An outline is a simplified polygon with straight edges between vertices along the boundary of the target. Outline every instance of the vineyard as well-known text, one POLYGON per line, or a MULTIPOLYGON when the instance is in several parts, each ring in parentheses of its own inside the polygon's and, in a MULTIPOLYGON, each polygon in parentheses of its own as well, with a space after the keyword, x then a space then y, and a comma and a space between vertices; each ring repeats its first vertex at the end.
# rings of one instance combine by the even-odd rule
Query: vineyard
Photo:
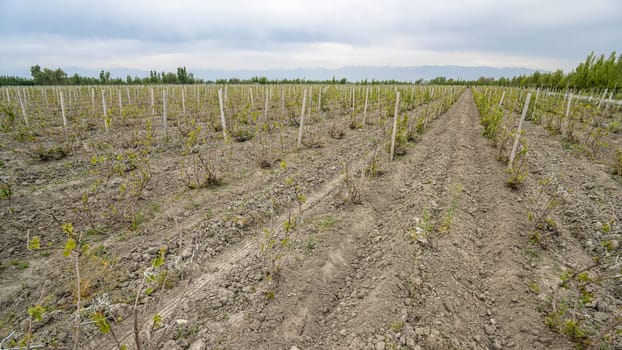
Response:
POLYGON ((589 96, 568 91, 477 86, 379 85, 196 85, 8 87, 0 89, 0 349, 41 348, 76 349, 504 349, 584 348, 611 349, 622 348, 622 221, 622 114, 620 102, 606 91, 589 96))

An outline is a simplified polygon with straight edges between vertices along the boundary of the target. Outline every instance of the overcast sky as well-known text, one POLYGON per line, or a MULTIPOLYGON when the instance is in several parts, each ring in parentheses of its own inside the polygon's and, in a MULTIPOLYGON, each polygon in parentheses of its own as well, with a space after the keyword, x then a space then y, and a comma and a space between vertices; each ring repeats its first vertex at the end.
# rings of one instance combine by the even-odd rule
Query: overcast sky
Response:
POLYGON ((94 69, 126 68, 168 70, 184 65, 190 69, 256 69, 325 67, 335 68, 347 65, 409 66, 420 65, 450 65, 508 67, 522 67, 549 70, 559 68, 571 70, 591 51, 608 55, 612 50, 622 54, 622 0, 523 0, 519 1, 471 0, 404 0, 382 1, 350 0, 247 0, 196 1, 116 0, 97 1, 79 0, 0 0, 0 73, 25 69, 35 64, 47 67, 75 67, 94 69))

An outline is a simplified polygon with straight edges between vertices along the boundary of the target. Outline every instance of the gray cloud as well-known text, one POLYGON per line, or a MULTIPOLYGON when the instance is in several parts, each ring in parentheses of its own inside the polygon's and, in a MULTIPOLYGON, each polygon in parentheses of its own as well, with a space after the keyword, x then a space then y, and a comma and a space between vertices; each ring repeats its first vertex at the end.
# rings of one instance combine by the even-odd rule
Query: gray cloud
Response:
POLYGON ((622 38, 622 2, 614 0, 571 1, 551 0, 498 1, 486 0, 410 1, 406 0, 372 1, 339 0, 325 1, 278 0, 252 1, 235 0, 224 2, 191 0, 181 1, 118 0, 91 2, 75 0, 0 0, 0 70, 21 69, 36 63, 55 66, 152 68, 169 69, 182 64, 197 68, 286 68, 308 66, 334 66, 358 64, 401 65, 436 64, 474 65, 484 63, 498 67, 515 65, 541 69, 572 68, 591 51, 607 54, 615 49, 620 53, 622 38))

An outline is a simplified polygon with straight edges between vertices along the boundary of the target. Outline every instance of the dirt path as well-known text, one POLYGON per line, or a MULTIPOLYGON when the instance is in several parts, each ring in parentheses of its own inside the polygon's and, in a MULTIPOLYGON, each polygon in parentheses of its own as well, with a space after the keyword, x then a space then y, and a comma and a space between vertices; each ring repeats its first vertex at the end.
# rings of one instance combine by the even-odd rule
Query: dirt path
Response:
POLYGON ((432 240, 433 249, 424 249, 422 255, 418 258, 423 287, 417 298, 412 314, 416 321, 415 330, 423 328, 421 333, 428 334, 425 343, 434 348, 567 348, 572 346, 549 332, 536 309, 528 289, 530 274, 529 263, 521 249, 528 243, 524 235, 527 230, 527 214, 520 193, 509 190, 504 184, 506 178, 504 165, 495 160, 494 151, 480 134, 479 117, 470 92, 466 92, 446 117, 448 121, 444 130, 434 129, 441 134, 436 137, 439 157, 448 165, 441 172, 433 166, 422 166, 431 180, 443 179, 444 183, 437 198, 442 201, 443 192, 449 188, 448 184, 459 184, 463 191, 453 224, 448 233, 432 240))

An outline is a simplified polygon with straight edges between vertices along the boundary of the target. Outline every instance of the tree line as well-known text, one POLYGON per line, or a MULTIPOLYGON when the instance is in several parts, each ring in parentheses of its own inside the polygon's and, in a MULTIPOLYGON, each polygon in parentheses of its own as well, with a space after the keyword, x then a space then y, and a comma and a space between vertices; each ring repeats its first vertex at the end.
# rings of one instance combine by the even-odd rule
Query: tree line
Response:
MULTIPOLYGON (((453 85, 490 85, 563 89, 569 88, 578 89, 615 89, 622 86, 622 55, 618 56, 614 50, 608 57, 604 55, 596 56, 593 52, 588 55, 585 61, 581 63, 573 70, 566 74, 560 69, 553 72, 541 72, 537 71, 529 75, 521 75, 509 78, 503 77, 498 79, 487 77, 481 77, 476 80, 456 80, 442 76, 426 81, 419 79, 413 83, 418 84, 453 85)), ((112 78, 110 72, 102 70, 99 74, 99 78, 83 76, 76 74, 69 76, 60 67, 54 70, 36 65, 30 68, 32 78, 25 78, 14 76, 0 76, 0 86, 5 85, 86 85, 109 84, 183 84, 206 83, 229 84, 344 84, 349 83, 346 78, 325 80, 287 79, 269 79, 265 77, 253 77, 249 79, 230 78, 213 81, 198 79, 184 67, 178 67, 176 72, 159 72, 151 70, 148 77, 132 77, 128 75, 125 80, 120 78, 112 78)), ((411 83, 395 80, 386 80, 380 81, 367 79, 359 82, 363 84, 398 84, 411 83)))
POLYGON ((615 50, 607 58, 604 54, 597 57, 593 52, 588 55, 585 61, 581 63, 573 70, 566 74, 560 69, 553 72, 541 72, 537 71, 528 75, 521 75, 510 78, 502 77, 498 79, 487 77, 481 77, 476 80, 454 80, 443 77, 438 77, 428 81, 427 83, 439 85, 494 85, 503 86, 526 87, 557 89, 564 89, 568 88, 584 90, 605 89, 613 90, 622 86, 622 55, 617 56, 615 50))
POLYGON ((111 77, 111 73, 103 70, 100 72, 99 77, 91 77, 75 74, 70 76, 60 68, 52 69, 35 65, 30 68, 31 78, 26 78, 14 76, 0 76, 0 86, 7 85, 97 85, 106 84, 104 85, 124 84, 186 84, 203 83, 204 81, 200 79, 196 79, 193 74, 188 72, 186 67, 178 67, 176 73, 172 72, 158 72, 154 70, 150 71, 149 77, 132 77, 128 74, 126 79, 116 78, 111 77))

